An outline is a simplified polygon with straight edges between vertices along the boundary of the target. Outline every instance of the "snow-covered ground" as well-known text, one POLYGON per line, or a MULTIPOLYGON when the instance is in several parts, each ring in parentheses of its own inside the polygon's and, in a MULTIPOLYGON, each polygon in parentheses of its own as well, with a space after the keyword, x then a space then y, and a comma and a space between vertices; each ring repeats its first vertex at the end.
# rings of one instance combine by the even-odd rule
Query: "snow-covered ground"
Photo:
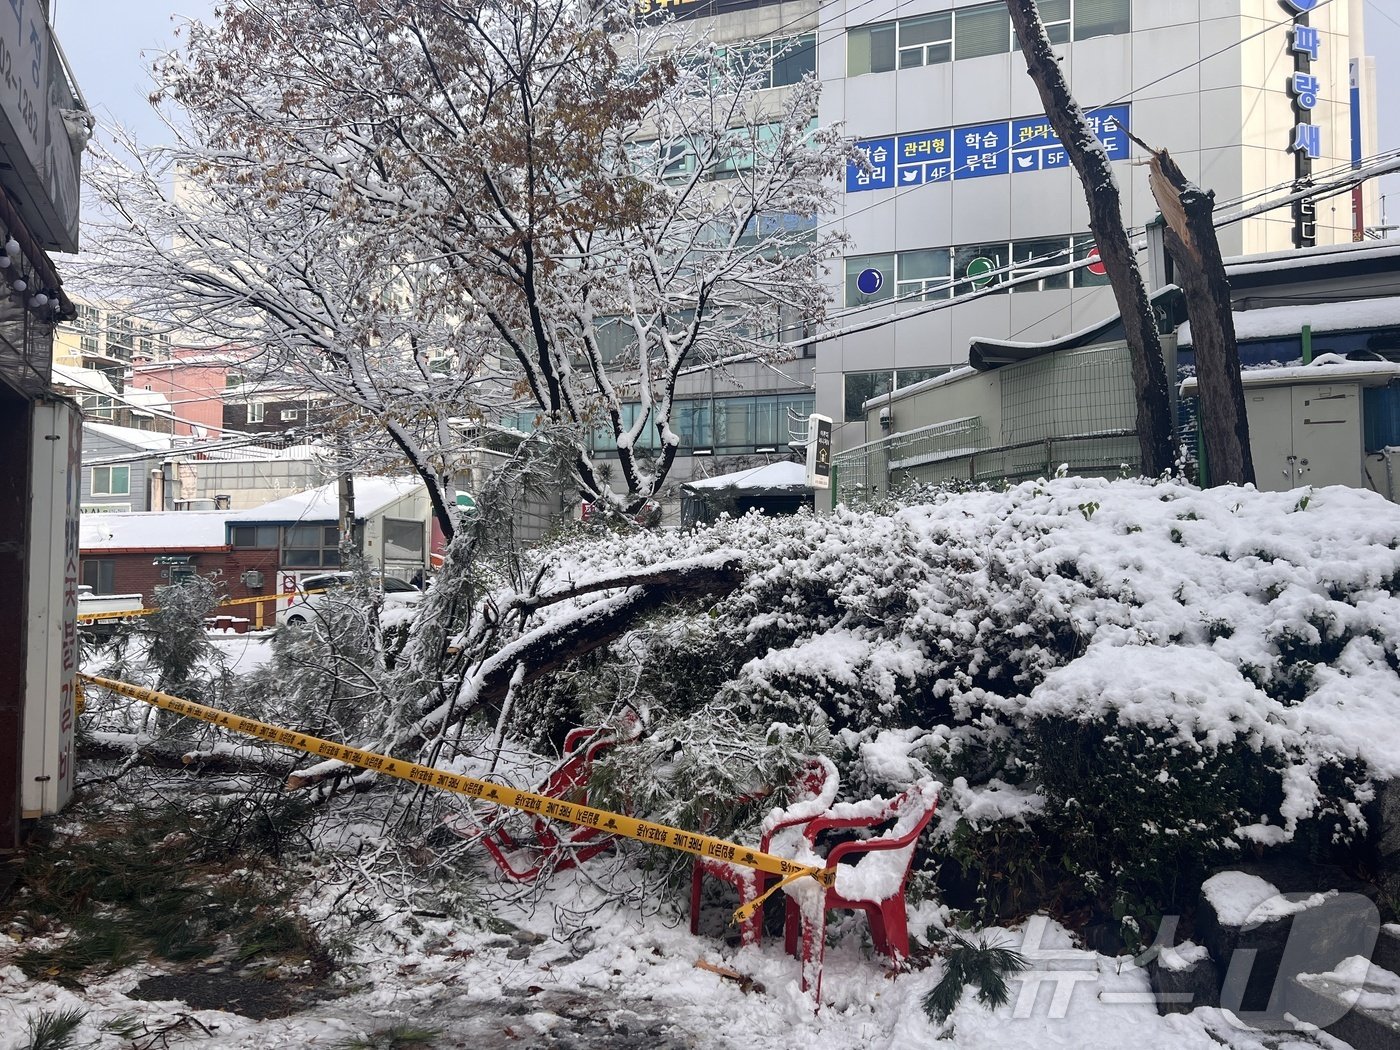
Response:
MULTIPOLYGON (((1067 930, 1040 916, 1013 930, 987 930, 984 935, 1008 945, 1026 947, 1033 969, 1011 982, 1011 1002, 994 1010, 981 1005, 969 991, 947 1025, 937 1027, 924 1013, 920 1002, 942 973, 939 965, 893 976, 868 952, 855 922, 828 952, 820 1012, 798 987, 798 966, 776 942, 736 949, 715 936, 691 936, 681 915, 663 913, 646 918, 608 901, 605 889, 570 871, 535 901, 494 909, 518 930, 491 934, 469 923, 407 914, 390 915, 357 941, 355 961, 335 975, 336 994, 288 1017, 258 1021, 217 1010, 192 1010, 180 1002, 144 1002, 125 995, 153 967, 135 967, 97 981, 80 993, 24 977, 17 967, 0 965, 0 1049, 27 1047, 26 1019, 39 1011, 74 1007, 88 1011, 75 1045, 127 1046, 99 1027, 122 1014, 155 1030, 189 1014, 210 1033, 192 1027, 173 1044, 214 1048, 333 1047, 398 1026, 439 1030, 427 1045, 447 1047, 691 1047, 712 1050, 868 1050, 912 1050, 942 1041, 961 1050, 1123 1050, 1207 1050, 1320 1045, 1307 1036, 1265 1037, 1244 1028, 1216 1009, 1159 1017, 1144 973, 1127 958, 1111 959, 1077 949, 1067 930), (740 974, 745 982, 701 967, 700 962, 740 974)), ((311 892, 307 911, 330 925, 338 886, 311 892)), ((916 930, 937 914, 927 904, 912 916, 916 930)))

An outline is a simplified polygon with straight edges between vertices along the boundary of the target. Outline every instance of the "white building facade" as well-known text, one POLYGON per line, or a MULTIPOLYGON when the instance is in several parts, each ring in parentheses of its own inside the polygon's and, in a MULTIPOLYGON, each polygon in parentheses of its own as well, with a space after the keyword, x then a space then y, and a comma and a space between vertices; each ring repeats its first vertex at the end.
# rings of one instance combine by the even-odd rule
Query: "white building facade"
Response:
MULTIPOLYGON (((1083 190, 1047 122, 1002 2, 839 0, 820 9, 818 73, 824 81, 823 122, 839 121, 873 153, 871 169, 849 173, 841 221, 851 240, 834 307, 857 310, 833 321, 837 329, 996 283, 1003 268, 1018 276, 1084 256, 1093 249, 1083 190), (882 164, 872 163, 879 147, 893 148, 882 164)), ((1157 213, 1141 158, 1114 120, 1154 147, 1167 149, 1189 178, 1215 193, 1218 211, 1289 190, 1304 152, 1314 179, 1349 168, 1353 157, 1351 60, 1361 56, 1360 3, 1292 4, 1275 0, 1039 0, 1041 10, 1077 100, 1100 124, 1130 226, 1140 231, 1157 213), (1307 80, 1295 78, 1304 55, 1307 80)), ((862 440, 863 428, 838 426, 861 416, 860 401, 964 361, 972 336, 1039 341, 1062 336, 1102 320, 1116 310, 1106 278, 1081 269, 818 345, 816 409, 837 419, 838 448, 862 440)), ((1297 244, 1351 241, 1356 231, 1351 196, 1322 201, 1298 223, 1287 207, 1221 229, 1221 248, 1227 256, 1282 250, 1297 244)), ((1360 156, 1374 153, 1374 111, 1364 58, 1360 64, 1360 156)))

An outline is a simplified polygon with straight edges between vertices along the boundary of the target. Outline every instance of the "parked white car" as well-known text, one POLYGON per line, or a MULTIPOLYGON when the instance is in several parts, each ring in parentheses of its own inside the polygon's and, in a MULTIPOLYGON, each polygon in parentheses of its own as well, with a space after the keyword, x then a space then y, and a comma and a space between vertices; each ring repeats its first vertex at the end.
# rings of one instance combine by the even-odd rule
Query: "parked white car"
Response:
MULTIPOLYGON (((343 605, 357 600, 353 589, 355 577, 351 572, 332 572, 301 579, 298 591, 288 607, 279 613, 279 623, 295 627, 305 627, 326 616, 339 605, 343 605)), ((384 608, 415 605, 423 597, 423 592, 400 578, 372 576, 371 585, 382 592, 384 608)))

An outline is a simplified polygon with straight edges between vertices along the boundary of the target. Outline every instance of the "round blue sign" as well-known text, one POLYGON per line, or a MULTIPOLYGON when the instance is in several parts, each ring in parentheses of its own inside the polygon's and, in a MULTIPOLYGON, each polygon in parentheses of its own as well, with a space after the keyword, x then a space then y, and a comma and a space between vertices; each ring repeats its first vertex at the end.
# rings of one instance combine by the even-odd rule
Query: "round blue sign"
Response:
POLYGON ((1318 4, 1318 0, 1283 0, 1286 6, 1290 7, 1295 11, 1299 13, 1307 13, 1313 10, 1318 4))
POLYGON ((867 268, 858 275, 856 282, 858 290, 864 295, 872 295, 879 291, 883 285, 884 279, 883 273, 877 268, 867 268))

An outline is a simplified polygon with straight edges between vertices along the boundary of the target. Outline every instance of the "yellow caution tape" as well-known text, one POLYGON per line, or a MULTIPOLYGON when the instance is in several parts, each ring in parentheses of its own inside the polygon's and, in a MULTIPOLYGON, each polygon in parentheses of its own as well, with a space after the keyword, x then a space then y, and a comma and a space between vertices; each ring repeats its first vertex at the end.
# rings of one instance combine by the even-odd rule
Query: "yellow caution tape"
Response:
MULTIPOLYGON (((267 602, 274 602, 280 599, 326 593, 325 588, 306 591, 284 592, 227 600, 217 603, 215 608, 220 608, 267 602)), ((99 620, 116 620, 148 616, 160 611, 159 608, 143 608, 135 610, 126 610, 98 613, 79 613, 76 618, 78 622, 91 622, 99 620)))
POLYGON ((160 611, 155 608, 143 608, 135 610, 126 610, 98 613, 78 613, 76 619, 79 623, 103 620, 118 620, 148 616, 160 611))
MULTIPOLYGON (((246 718, 149 689, 82 673, 78 676, 86 682, 169 711, 310 754, 334 760, 421 785, 446 790, 497 805, 704 857, 709 857, 784 877, 770 892, 798 878, 811 877, 828 886, 834 881, 835 869, 802 865, 795 861, 694 832, 570 802, 412 763, 246 718)), ((740 911, 750 915, 763 898, 741 907, 740 911)))

